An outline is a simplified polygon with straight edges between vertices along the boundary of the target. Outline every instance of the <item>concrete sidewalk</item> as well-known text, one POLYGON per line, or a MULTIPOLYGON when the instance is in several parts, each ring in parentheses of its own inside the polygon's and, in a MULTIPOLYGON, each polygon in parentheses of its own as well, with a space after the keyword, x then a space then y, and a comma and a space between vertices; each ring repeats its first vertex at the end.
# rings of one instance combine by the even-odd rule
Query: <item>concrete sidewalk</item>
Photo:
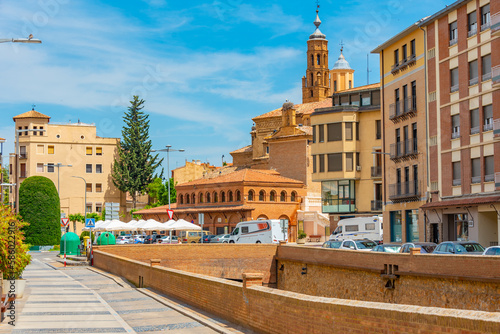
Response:
POLYGON ((34 255, 32 262, 26 269, 23 276, 27 281, 27 289, 23 298, 16 301, 15 327, 8 325, 8 318, 0 324, 0 334, 57 333, 131 333, 168 331, 174 333, 250 333, 218 319, 212 319, 189 308, 150 291, 140 291, 117 278, 85 267, 57 268, 52 265, 57 263, 55 257, 49 253, 34 255))

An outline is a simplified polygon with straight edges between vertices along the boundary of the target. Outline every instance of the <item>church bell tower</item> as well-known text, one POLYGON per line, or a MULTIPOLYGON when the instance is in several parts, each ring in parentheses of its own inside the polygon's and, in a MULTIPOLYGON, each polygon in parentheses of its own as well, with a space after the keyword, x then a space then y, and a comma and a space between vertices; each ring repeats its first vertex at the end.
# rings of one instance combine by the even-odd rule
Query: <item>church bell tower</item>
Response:
POLYGON ((321 20, 319 18, 319 6, 318 4, 317 15, 314 23, 316 29, 307 42, 308 47, 307 52, 307 66, 306 75, 302 79, 302 91, 303 95, 302 102, 305 103, 322 101, 330 95, 330 82, 328 64, 328 42, 325 35, 318 29, 321 24, 321 20))

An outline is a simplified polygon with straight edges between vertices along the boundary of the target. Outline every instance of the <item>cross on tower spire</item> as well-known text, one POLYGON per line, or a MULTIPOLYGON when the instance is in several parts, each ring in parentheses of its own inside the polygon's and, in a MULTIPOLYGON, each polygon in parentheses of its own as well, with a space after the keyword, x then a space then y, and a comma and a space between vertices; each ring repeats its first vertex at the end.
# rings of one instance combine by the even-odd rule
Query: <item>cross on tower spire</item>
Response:
POLYGON ((341 54, 343 52, 343 48, 344 44, 342 40, 341 41, 339 45, 341 46, 340 52, 341 50, 341 54))

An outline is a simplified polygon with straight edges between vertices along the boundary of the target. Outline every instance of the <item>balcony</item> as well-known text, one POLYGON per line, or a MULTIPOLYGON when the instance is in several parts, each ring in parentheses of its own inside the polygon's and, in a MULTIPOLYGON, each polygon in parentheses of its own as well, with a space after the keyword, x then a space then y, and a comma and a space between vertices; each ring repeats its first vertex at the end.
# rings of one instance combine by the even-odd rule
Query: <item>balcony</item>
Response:
POLYGON ((27 159, 27 154, 26 152, 22 152, 19 154, 19 158, 22 159, 27 159))
POLYGON ((470 133, 471 135, 478 134, 480 131, 480 126, 476 126, 478 127, 473 127, 470 129, 470 133))
POLYGON ((452 130, 451 137, 451 139, 455 139, 460 138, 460 129, 461 128, 457 127, 456 128, 452 130))
POLYGON ((398 72, 399 72, 400 65, 399 61, 397 64, 396 62, 393 66, 392 64, 391 71, 391 73, 394 74, 398 72))
POLYGON ((482 77, 482 82, 487 81, 492 79, 492 74, 490 71, 489 73, 483 74, 482 77))
POLYGON ((416 96, 409 96, 390 105, 389 108, 389 119, 394 123, 398 123, 399 121, 407 119, 415 116, 417 111, 417 101, 416 96))
POLYGON ((468 38, 469 38, 477 34, 477 29, 475 26, 473 29, 472 27, 470 31, 468 31, 468 38))
POLYGON ((493 182, 495 179, 495 175, 493 174, 489 175, 485 175, 485 177, 484 181, 487 182, 493 182))
POLYGON ((499 137, 500 135, 500 119, 495 119, 493 122, 493 127, 494 137, 499 137))
POLYGON ((371 211, 382 211, 383 200, 374 200, 372 201, 371 202, 371 211))
POLYGON ((454 186, 460 186, 461 184, 461 179, 453 179, 452 184, 454 186))
POLYGON ((390 159, 395 162, 404 161, 414 158, 418 155, 418 144, 416 138, 411 138, 413 139, 408 139, 404 141, 398 142, 391 144, 390 149, 390 159))
POLYGON ((485 124, 483 124, 483 132, 492 131, 493 129, 493 120, 491 119, 485 124))
POLYGON ((485 24, 481 25, 481 32, 482 32, 490 28, 490 22, 486 22, 485 24))
POLYGON ((419 182, 414 180, 414 181, 405 182, 393 184, 389 185, 389 199, 395 203, 419 200, 420 196, 420 189, 419 182))
POLYGON ((498 34, 500 34, 500 12, 497 12, 491 16, 491 32, 492 36, 498 34))
POLYGON ((453 93, 458 91, 459 89, 459 84, 457 84, 450 87, 450 93, 453 93))
POLYGON ((499 65, 492 68, 492 77, 493 85, 500 84, 500 65, 499 65))
POLYGON ((455 39, 453 39, 449 41, 449 45, 450 47, 456 44, 457 44, 458 40, 456 37, 455 39))
POLYGON ((380 178, 382 175, 382 170, 381 166, 372 166, 371 169, 371 177, 374 178, 380 178))
POLYGON ((500 172, 496 172, 498 173, 495 173, 494 178, 495 183, 495 187, 498 188, 500 187, 500 172))
POLYGON ((471 183, 473 184, 477 184, 481 183, 481 176, 473 176, 471 179, 471 183))
POLYGON ((473 78, 469 80, 469 86, 477 85, 479 81, 478 78, 478 77, 474 78, 473 78))

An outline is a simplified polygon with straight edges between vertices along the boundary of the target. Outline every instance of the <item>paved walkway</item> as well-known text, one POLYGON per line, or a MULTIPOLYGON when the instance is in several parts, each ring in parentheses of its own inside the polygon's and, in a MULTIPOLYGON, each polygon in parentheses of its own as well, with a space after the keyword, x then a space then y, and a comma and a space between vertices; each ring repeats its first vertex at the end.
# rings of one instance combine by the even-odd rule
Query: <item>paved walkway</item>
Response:
POLYGON ((25 297, 16 301, 15 327, 8 325, 8 317, 0 325, 0 334, 57 333, 133 333, 152 332, 187 333, 250 333, 218 319, 213 319, 208 316, 179 303, 147 290, 134 288, 117 278, 86 267, 77 267, 55 268, 56 263, 53 253, 37 253, 23 275, 27 282, 25 297))

